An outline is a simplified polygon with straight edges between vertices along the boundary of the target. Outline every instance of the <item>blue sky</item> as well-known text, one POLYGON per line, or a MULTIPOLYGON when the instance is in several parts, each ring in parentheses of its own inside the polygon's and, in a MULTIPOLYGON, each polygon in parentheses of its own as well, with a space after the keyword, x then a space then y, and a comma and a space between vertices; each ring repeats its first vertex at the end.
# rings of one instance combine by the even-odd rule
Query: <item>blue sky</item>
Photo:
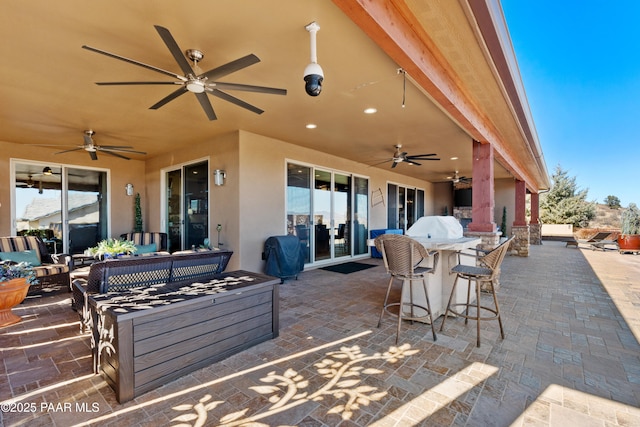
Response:
POLYGON ((625 208, 630 203, 640 204, 640 32, 637 27, 640 16, 640 1, 628 0, 609 2, 590 0, 501 0, 502 6, 540 142, 543 150, 549 174, 559 165, 573 177, 580 189, 588 189, 588 200, 601 203, 609 195, 617 196, 625 208))

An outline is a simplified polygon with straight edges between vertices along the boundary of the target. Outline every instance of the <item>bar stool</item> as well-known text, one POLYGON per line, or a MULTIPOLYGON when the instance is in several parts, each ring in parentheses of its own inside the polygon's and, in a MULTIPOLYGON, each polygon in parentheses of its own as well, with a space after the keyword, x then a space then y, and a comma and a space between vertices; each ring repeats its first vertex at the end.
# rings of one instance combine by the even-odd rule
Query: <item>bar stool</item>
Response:
POLYGON ((428 321, 431 325, 434 342, 437 339, 426 284, 426 274, 433 274, 437 266, 439 252, 428 252, 420 243, 405 235, 389 234, 382 234, 375 239, 375 247, 382 255, 386 270, 391 275, 378 324, 379 328, 385 312, 398 318, 396 344, 398 343, 402 320, 419 321, 428 321), (426 300, 427 307, 414 303, 413 294, 412 281, 421 281, 426 300), (395 279, 402 280, 402 290, 400 302, 388 303, 390 292, 395 279), (420 267, 421 261, 433 256, 433 267, 420 267), (427 315, 417 316, 414 308, 419 308, 425 311, 427 315), (408 283, 409 302, 404 301, 403 296, 408 283), (391 312, 388 308, 398 306, 398 314, 391 312))
POLYGON ((477 347, 480 347, 480 321, 498 320, 501 336, 504 340, 504 332, 497 299, 494 283, 495 279, 499 273, 501 264, 514 237, 512 237, 507 240, 491 251, 482 256, 476 256, 469 254, 459 253, 460 256, 466 256, 474 258, 478 261, 476 266, 465 265, 460 263, 451 269, 451 272, 456 274, 456 276, 441 325, 440 329, 441 333, 449 312, 454 316, 464 317, 467 325, 469 319, 476 320, 477 325, 477 347), (456 303, 452 304, 452 300, 455 293, 457 283, 460 278, 468 280, 466 303, 456 303), (484 306, 480 305, 480 293, 482 283, 489 283, 494 303, 494 307, 484 306), (471 281, 475 281, 476 285, 476 301, 470 303, 471 281), (454 310, 454 307, 462 307, 464 308, 460 313, 454 310), (482 316, 482 311, 490 313, 490 315, 482 316), (470 312, 471 308, 475 309, 475 315, 470 312))

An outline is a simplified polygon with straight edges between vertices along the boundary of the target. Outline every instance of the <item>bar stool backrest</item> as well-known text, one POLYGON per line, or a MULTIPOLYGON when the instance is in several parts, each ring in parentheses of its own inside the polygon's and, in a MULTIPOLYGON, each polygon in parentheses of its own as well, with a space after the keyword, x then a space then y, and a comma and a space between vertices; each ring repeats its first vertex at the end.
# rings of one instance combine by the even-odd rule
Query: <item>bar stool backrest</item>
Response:
POLYGON ((490 278, 492 280, 498 274, 500 265, 504 259, 511 243, 514 237, 512 236, 488 253, 479 259, 481 265, 493 271, 490 278))
POLYGON ((375 239, 376 249, 382 253, 385 266, 388 273, 394 276, 409 276, 414 274, 414 271, 418 264, 430 256, 429 252, 417 241, 405 235, 389 234, 382 234, 375 239))

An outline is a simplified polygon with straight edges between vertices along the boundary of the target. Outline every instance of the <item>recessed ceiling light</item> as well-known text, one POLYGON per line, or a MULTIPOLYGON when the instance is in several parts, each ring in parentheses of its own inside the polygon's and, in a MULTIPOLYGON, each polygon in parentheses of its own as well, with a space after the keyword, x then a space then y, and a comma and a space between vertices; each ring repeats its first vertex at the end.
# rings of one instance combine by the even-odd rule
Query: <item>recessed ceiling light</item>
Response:
POLYGON ((370 108, 366 108, 364 111, 365 114, 375 114, 377 111, 377 109, 372 107, 370 108))
POLYGON ((313 129, 317 128, 317 125, 313 123, 310 123, 306 125, 306 128, 309 129, 313 129))
POLYGON ((455 157, 451 157, 450 160, 458 160, 458 157, 454 156, 455 157))

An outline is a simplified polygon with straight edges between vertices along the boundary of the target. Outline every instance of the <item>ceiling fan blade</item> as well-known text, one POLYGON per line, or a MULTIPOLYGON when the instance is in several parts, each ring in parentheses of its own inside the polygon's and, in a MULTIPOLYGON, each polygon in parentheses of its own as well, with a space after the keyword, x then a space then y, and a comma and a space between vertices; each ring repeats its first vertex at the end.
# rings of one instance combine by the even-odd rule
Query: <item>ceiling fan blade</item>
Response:
POLYGON ((262 114, 264 111, 233 96, 216 89, 211 92, 212 96, 213 95, 246 109, 253 112, 257 114, 262 114))
POLYGON ((96 85, 106 86, 115 85, 181 85, 185 83, 183 81, 173 82, 160 82, 144 81, 142 82, 96 82, 96 85))
POLYGON ((391 168, 395 168, 399 162, 393 161, 391 168))
POLYGON ((421 163, 419 163, 413 160, 407 159, 405 162, 411 165, 414 165, 421 166, 421 163))
POLYGON ((183 72, 186 76, 190 75, 195 76, 195 74, 191 66, 182 52, 182 51, 168 29, 158 25, 154 25, 157 31, 183 72))
MULTIPOLYGON (((131 159, 127 157, 117 153, 110 151, 103 150, 102 153, 108 154, 112 156, 118 157, 126 160, 130 160, 131 159)), ((90 154, 95 154, 95 152, 90 152, 90 154)), ((97 155, 96 158, 97 160, 97 155)))
POLYGON ((256 63, 260 62, 260 59, 255 54, 250 54, 246 56, 213 69, 206 72, 197 77, 202 78, 206 78, 209 80, 213 81, 229 74, 247 67, 256 63))
POLYGON ((217 118, 210 101, 207 96, 204 92, 202 93, 197 93, 195 94, 200 104, 210 121, 216 120, 217 118))
POLYGON ((433 157, 427 158, 423 158, 411 156, 410 156, 406 159, 411 160, 419 160, 423 161, 428 160, 437 161, 442 160, 439 158, 431 158, 433 157))
MULTIPOLYGON (((99 149, 131 149, 134 147, 132 146, 117 146, 105 145, 101 145, 100 144, 99 149)), ((96 148, 98 148, 97 146, 96 148)))
POLYGON ((139 154, 146 155, 147 153, 145 152, 133 150, 125 149, 111 148, 107 148, 103 146, 99 146, 101 147, 96 147, 97 150, 105 152, 121 152, 126 153, 139 154))
POLYGON ((88 151, 89 154, 91 159, 94 160, 98 160, 97 153, 96 151, 88 151))
POLYGON ((189 91, 183 86, 162 99, 152 106, 151 105, 150 109, 158 109, 181 95, 182 95, 189 91))
POLYGON ((157 67, 153 66, 128 58, 105 51, 85 45, 83 45, 82 48, 98 53, 136 65, 154 71, 165 74, 183 81, 187 80, 185 77, 169 71, 161 69, 157 67))
POLYGON ((58 152, 54 153, 55 154, 59 154, 71 152, 75 151, 79 151, 84 149, 84 147, 79 147, 77 148, 71 149, 58 152))
POLYGON ((438 155, 434 153, 430 154, 424 154, 407 156, 407 158, 425 160, 424 157, 432 157, 438 155))
POLYGON ((392 159, 387 159, 370 165, 368 166, 372 167, 370 166, 375 166, 385 163, 392 161, 394 160, 392 159))
POLYGON ((219 82, 215 82, 210 85, 217 89, 230 90, 236 90, 254 92, 270 94, 283 95, 287 95, 287 90, 283 89, 268 87, 250 85, 231 83, 219 82))

